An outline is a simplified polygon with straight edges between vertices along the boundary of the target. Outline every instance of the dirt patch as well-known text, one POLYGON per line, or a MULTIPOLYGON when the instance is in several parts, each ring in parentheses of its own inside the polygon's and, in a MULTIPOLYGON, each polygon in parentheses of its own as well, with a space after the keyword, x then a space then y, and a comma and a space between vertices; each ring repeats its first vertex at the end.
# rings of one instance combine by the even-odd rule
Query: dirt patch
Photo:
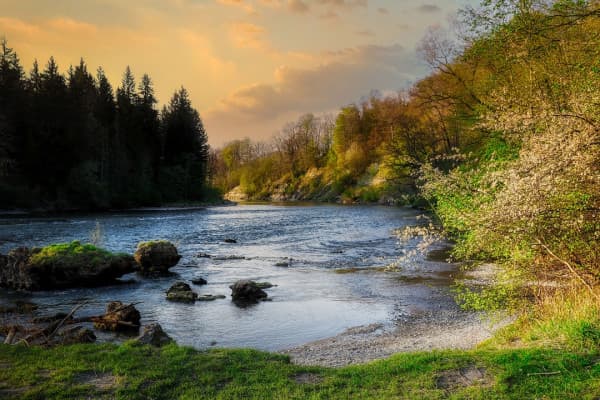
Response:
POLYGON ((92 371, 88 371, 77 374, 74 379, 76 383, 80 384, 93 386, 95 388, 100 391, 109 391, 113 389, 117 386, 117 378, 113 375, 109 373, 99 373, 92 371))
POLYGON ((492 385, 492 378, 487 373, 486 369, 482 367, 476 367, 474 364, 463 368, 445 371, 436 378, 436 387, 446 390, 452 390, 463 387, 474 386, 488 386, 492 385))
POLYGON ((305 373, 299 373, 293 376, 293 380, 298 384, 318 384, 322 382, 323 381, 323 377, 321 375, 313 373, 303 372, 305 373))

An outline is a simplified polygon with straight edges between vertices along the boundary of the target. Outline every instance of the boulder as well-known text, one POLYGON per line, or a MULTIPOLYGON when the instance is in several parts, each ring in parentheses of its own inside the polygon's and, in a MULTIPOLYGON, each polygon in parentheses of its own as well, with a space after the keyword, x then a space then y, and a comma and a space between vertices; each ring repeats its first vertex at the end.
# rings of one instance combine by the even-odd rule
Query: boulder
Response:
POLYGON ((197 301, 213 301, 219 299, 224 299, 227 297, 223 295, 214 295, 206 294, 197 297, 197 301))
POLYGON ((198 299, 198 294, 192 291, 191 287, 187 283, 179 281, 181 282, 177 282, 170 287, 167 292, 167 300, 179 302, 194 302, 198 299))
POLYGON ((192 281, 191 282, 196 285, 206 285, 207 283, 207 281, 203 278, 199 277, 199 278, 192 279, 192 281))
POLYGON ((51 245, 41 248, 30 248, 22 247, 11 250, 7 256, 0 257, 0 286, 6 287, 18 290, 49 290, 76 287, 91 287, 114 284, 119 277, 135 271, 136 265, 133 257, 125 254, 114 254, 91 245, 83 245, 76 241, 71 243, 51 245))
POLYGON ((58 336, 57 340, 57 344, 64 345, 83 343, 92 343, 96 341, 96 337, 94 332, 81 326, 71 326, 62 330, 58 336))
POLYGON ((240 280, 231 285, 230 287, 232 291, 232 299, 235 301, 249 301, 253 302, 267 298, 267 294, 262 290, 256 282, 249 280, 240 280))
POLYGON ((170 242, 160 240, 162 241, 152 241, 139 243, 135 252, 134 255, 135 260, 139 266, 141 272, 146 273, 164 273, 168 272, 168 269, 176 265, 181 258, 175 246, 170 242))
POLYGON ((228 238, 224 239, 225 244, 226 243, 233 244, 237 243, 237 240, 232 238, 228 238))
POLYGON ((101 330, 118 331, 130 331, 139 329, 141 317, 139 311, 131 304, 126 305, 119 301, 114 301, 107 304, 106 313, 101 317, 92 319, 94 323, 94 327, 101 330))
POLYGON ((160 347, 169 343, 173 341, 173 339, 167 335, 159 324, 155 323, 143 327, 144 329, 141 335, 135 339, 138 343, 151 346, 160 347))
POLYGON ((261 289, 268 289, 273 287, 277 285, 275 285, 269 282, 256 282, 257 287, 258 287, 261 289))

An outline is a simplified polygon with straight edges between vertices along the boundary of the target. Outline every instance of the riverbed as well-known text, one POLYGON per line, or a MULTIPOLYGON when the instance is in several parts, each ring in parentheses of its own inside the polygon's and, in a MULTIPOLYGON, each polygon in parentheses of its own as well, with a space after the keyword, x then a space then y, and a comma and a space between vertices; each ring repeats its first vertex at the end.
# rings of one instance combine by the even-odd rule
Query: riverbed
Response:
MULTIPOLYGON (((45 217, 12 216, 0 218, 0 253, 18 246, 37 246, 74 240, 89 241, 93 231, 99 227, 102 246, 112 251, 133 253, 138 242, 164 238, 175 243, 183 257, 170 277, 146 278, 131 274, 123 278, 127 283, 102 288, 66 290, 26 294, 0 289, 0 303, 22 300, 40 304, 38 315, 69 311, 75 305, 86 302, 79 316, 101 314, 108 301, 138 302, 143 324, 158 322, 178 343, 202 349, 213 347, 249 347, 262 350, 279 351, 336 336, 352 328, 369 326, 386 333, 415 321, 425 315, 448 315, 457 311, 449 288, 459 266, 412 253, 418 244, 418 238, 401 243, 394 233, 395 229, 424 223, 417 211, 407 208, 368 206, 251 204, 190 210, 153 210, 45 217), (265 280, 277 286, 267 290, 270 301, 240 308, 231 301, 229 285, 239 279, 265 280), (189 281, 199 277, 206 278, 208 285, 192 287, 200 294, 227 295, 227 299, 191 304, 172 303, 165 300, 165 291, 177 280, 189 281), (385 271, 385 267, 397 264, 400 268, 396 272, 385 271), (234 239, 237 243, 226 243, 225 239, 234 239)), ((108 334, 99 334, 101 340, 118 341, 124 338, 108 334)), ((432 249, 443 249, 447 243, 437 243, 432 249)))

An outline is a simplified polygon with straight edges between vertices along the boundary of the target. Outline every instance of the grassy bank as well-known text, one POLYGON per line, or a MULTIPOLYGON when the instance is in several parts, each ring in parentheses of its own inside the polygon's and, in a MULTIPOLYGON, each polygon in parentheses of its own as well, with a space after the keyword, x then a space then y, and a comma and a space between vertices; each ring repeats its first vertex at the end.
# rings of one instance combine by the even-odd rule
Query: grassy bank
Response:
POLYGON ((128 344, 119 346, 106 344, 102 345, 74 345, 47 350, 20 346, 0 346, 0 397, 22 399, 102 398, 139 399, 359 399, 439 399, 444 398, 497 399, 593 399, 600 395, 600 364, 597 352, 580 353, 544 348, 510 349, 482 349, 464 352, 455 351, 401 354, 378 362, 339 369, 311 368, 295 366, 284 356, 248 350, 217 350, 199 352, 189 348, 172 345, 159 349, 128 344))

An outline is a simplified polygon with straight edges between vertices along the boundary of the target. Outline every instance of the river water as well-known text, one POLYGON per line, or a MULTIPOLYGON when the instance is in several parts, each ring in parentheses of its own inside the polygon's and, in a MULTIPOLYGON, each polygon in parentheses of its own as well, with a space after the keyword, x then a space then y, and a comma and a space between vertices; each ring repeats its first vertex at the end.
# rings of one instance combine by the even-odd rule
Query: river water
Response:
MULTIPOLYGON (((440 295, 450 303, 449 277, 457 268, 453 265, 416 256, 403 261, 400 272, 383 272, 382 267, 395 263, 418 244, 418 239, 401 244, 392 232, 396 229, 421 223, 417 212, 411 209, 368 206, 307 205, 287 205, 259 204, 189 210, 138 212, 118 212, 107 214, 75 215, 47 218, 16 217, 0 218, 0 253, 18 246, 37 246, 74 240, 87 241, 98 223, 103 233, 102 246, 112 251, 133 253, 138 242, 164 238, 175 243, 183 257, 169 277, 145 278, 133 274, 123 277, 131 283, 92 289, 74 289, 49 292, 21 293, 0 289, 0 304, 24 299, 40 305, 39 316, 68 311, 76 304, 86 301, 86 306, 78 312, 78 316, 102 314, 108 301, 138 302, 143 324, 156 321, 179 343, 199 348, 218 347, 248 347, 266 350, 279 350, 338 334, 350 327, 378 323, 389 326, 401 323, 416 313, 439 308, 440 295), (267 291, 271 300, 241 309, 231 301, 229 285, 239 279, 267 281, 277 285, 267 291), (208 280, 208 285, 191 287, 200 294, 224 294, 227 299, 191 304, 173 303, 165 300, 165 291, 177 280, 189 281, 197 276, 208 280), (275 265, 291 260, 286 268, 275 265), (235 239, 237 243, 224 243, 227 238, 235 239), (201 257, 203 252, 212 258, 201 257)), ((101 340, 122 340, 111 334, 99 334, 101 340)))

